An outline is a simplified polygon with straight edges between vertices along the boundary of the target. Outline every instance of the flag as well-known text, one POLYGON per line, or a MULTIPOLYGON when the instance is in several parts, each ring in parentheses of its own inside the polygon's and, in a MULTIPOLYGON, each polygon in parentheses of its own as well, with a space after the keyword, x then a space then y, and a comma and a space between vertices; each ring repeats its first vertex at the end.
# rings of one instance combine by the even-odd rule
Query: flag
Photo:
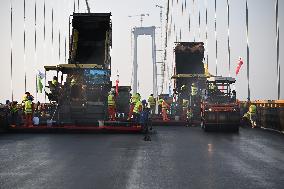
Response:
POLYGON ((236 74, 237 76, 243 64, 243 61, 241 57, 240 56, 239 60, 236 70, 236 74))
POLYGON ((116 89, 115 87, 116 96, 118 96, 118 91, 119 77, 119 71, 117 69, 117 78, 115 82, 116 82, 116 89))
POLYGON ((117 78, 116 82, 116 86, 115 90, 116 92, 116 96, 118 96, 118 88, 119 80, 117 78))
POLYGON ((43 86, 42 81, 44 77, 45 79, 45 74, 43 73, 39 70, 38 69, 37 82, 37 91, 40 93, 42 93, 43 86))

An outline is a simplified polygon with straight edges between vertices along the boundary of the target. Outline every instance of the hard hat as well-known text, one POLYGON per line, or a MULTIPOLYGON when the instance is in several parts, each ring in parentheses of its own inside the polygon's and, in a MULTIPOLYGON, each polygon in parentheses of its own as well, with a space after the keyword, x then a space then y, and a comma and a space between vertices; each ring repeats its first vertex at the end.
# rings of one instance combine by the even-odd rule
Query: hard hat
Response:
POLYGON ((192 83, 192 86, 195 86, 195 83, 192 83))

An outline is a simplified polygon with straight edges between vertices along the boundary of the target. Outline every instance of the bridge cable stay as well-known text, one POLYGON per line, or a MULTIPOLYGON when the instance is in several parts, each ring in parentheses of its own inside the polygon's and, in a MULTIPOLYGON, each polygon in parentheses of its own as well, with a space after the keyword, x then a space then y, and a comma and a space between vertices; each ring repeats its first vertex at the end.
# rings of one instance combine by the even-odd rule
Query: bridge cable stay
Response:
MULTIPOLYGON (((193 0, 193 4, 192 15, 193 25, 195 25, 195 1, 193 0)), ((195 33, 195 27, 193 27, 193 31, 194 41, 195 43, 196 39, 195 36, 196 38, 195 33)))
POLYGON ((66 58, 67 54, 67 40, 65 35, 65 40, 64 44, 65 52, 64 51, 65 56, 63 57, 65 57, 64 62, 66 65, 67 61, 66 63, 67 59, 67 56, 66 58))
POLYGON ((198 20, 199 24, 199 43, 201 40, 201 20, 200 9, 199 11, 199 16, 198 20))
POLYGON ((206 29, 205 33, 206 43, 205 41, 206 45, 206 50, 205 48, 206 55, 206 59, 207 69, 209 69, 208 64, 208 56, 209 58, 208 51, 208 4, 207 0, 205 0, 205 10, 206 8, 205 13, 205 21, 206 29))
POLYGON ((24 0, 24 25, 23 30, 24 28, 23 40, 24 60, 23 59, 24 67, 24 89, 26 93, 27 89, 27 72, 26 57, 26 0, 24 0))
POLYGON ((248 96, 247 100, 250 101, 250 81, 249 66, 250 66, 249 61, 249 51, 250 53, 249 49, 250 51, 249 46, 249 35, 248 31, 249 33, 248 20, 248 4, 247 0, 246 1, 246 30, 247 46, 247 73, 248 89, 248 96))
POLYGON ((77 3, 78 14, 79 12, 80 14, 80 0, 78 0, 77 3))
POLYGON ((11 97, 12 101, 14 100, 13 83, 13 5, 12 0, 10 0, 10 25, 11 23, 10 28, 10 73, 11 81, 10 79, 11 93, 11 97))
MULTIPOLYGON (((34 43, 35 47, 34 45, 35 49, 34 48, 35 52, 34 57, 35 65, 36 68, 37 64, 37 5, 36 0, 35 1, 35 5, 34 9, 35 17, 34 22, 35 20, 34 27, 35 34, 34 37, 34 43)), ((36 72, 35 76, 35 80, 36 84, 35 82, 36 91, 35 96, 36 94, 36 103, 38 98, 37 92, 38 94, 38 85, 37 80, 38 82, 37 73, 36 71, 35 74, 36 72)))
POLYGON ((229 5, 230 1, 231 0, 227 0, 227 24, 228 30, 227 28, 228 33, 227 46, 228 44, 227 49, 228 47, 228 56, 229 72, 229 77, 231 74, 231 54, 230 39, 230 3, 229 5))
POLYGON ((215 45, 216 53, 215 51, 216 55, 216 67, 215 74, 217 77, 218 73, 218 46, 217 31, 217 4, 216 0, 215 1, 215 8, 214 19, 215 17, 214 22, 215 38, 215 45))
MULTIPOLYGON (((164 68, 168 71, 167 72, 168 81, 170 81, 169 72, 169 69, 167 61, 167 54, 168 40, 168 36, 169 32, 168 34, 169 20, 169 4, 170 4, 169 0, 167 0, 166 15, 165 33, 164 51, 164 58, 163 58, 165 66, 167 66, 164 68)), ((164 80, 163 82, 165 82, 165 86, 167 85, 167 81, 164 80)), ((169 82, 168 87, 170 87, 171 83, 172 82, 169 82)))
POLYGON ((59 28, 58 41, 58 45, 59 43, 58 48, 58 53, 59 61, 59 65, 61 62, 61 33, 59 28))
MULTIPOLYGON (((86 5, 87 9, 87 12, 90 13, 91 13, 90 7, 88 1, 89 0, 85 0, 86 5)), ((79 1, 80 0, 78 0, 78 1, 79 1)))
POLYGON ((275 8, 276 20, 276 43, 277 57, 277 61, 276 59, 277 63, 277 96, 278 100, 280 99, 281 91, 280 82, 281 76, 280 72, 281 72, 280 68, 279 57, 279 28, 278 11, 278 0, 276 0, 275 8))
MULTIPOLYGON (((43 25, 43 38, 44 44, 43 46, 44 50, 43 54, 44 52, 44 63, 46 63, 46 0, 44 0, 44 4, 43 19, 44 19, 43 22, 44 22, 43 25)), ((47 85, 46 80, 46 72, 44 75, 45 85, 43 86, 46 86, 47 85)), ((45 99, 45 103, 46 103, 47 97, 48 96, 44 95, 45 99)))

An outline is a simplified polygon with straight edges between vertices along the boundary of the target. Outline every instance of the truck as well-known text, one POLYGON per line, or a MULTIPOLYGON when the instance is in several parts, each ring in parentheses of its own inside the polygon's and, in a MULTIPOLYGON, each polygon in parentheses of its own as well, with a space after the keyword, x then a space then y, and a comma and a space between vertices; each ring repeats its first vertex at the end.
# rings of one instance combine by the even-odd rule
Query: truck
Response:
POLYGON ((233 88, 232 85, 236 82, 235 78, 227 77, 216 76, 214 77, 207 78, 206 85, 206 89, 202 99, 201 106, 201 126, 205 131, 222 130, 228 130, 238 132, 241 118, 240 117, 240 111, 239 104, 236 98, 236 92, 233 88))

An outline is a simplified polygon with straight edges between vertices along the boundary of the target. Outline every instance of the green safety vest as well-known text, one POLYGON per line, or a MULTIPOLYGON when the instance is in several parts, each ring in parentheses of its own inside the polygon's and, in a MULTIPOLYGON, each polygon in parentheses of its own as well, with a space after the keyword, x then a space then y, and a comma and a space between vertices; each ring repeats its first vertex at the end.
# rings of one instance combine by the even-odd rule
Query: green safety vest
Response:
POLYGON ((154 106, 155 104, 155 98, 152 96, 151 95, 148 99, 148 102, 150 106, 154 106))
POLYGON ((255 105, 251 105, 250 104, 249 111, 251 114, 255 114, 256 112, 256 106, 255 105))
POLYGON ((162 103, 162 109, 168 109, 169 105, 164 101, 162 103))
POLYGON ((27 100, 26 102, 25 100, 25 113, 27 114, 31 114, 32 112, 32 101, 31 100, 27 100))
POLYGON ((57 86, 58 82, 57 80, 52 80, 52 84, 55 86, 57 86))
POLYGON ((17 107, 11 107, 11 111, 12 113, 16 113, 18 111, 17 107))
POLYGON ((158 104, 161 105, 162 105, 163 99, 159 99, 158 104))
POLYGON ((197 91, 198 91, 197 87, 193 86, 191 86, 191 95, 193 96, 197 95, 197 91))
POLYGON ((113 95, 109 95, 108 98, 108 106, 114 106, 115 105, 114 96, 113 95))
POLYGON ((139 114, 140 112, 139 108, 142 106, 142 102, 140 100, 136 102, 134 107, 133 112, 139 114))
POLYGON ((189 104, 189 101, 184 99, 183 100, 182 106, 187 108, 189 104))

